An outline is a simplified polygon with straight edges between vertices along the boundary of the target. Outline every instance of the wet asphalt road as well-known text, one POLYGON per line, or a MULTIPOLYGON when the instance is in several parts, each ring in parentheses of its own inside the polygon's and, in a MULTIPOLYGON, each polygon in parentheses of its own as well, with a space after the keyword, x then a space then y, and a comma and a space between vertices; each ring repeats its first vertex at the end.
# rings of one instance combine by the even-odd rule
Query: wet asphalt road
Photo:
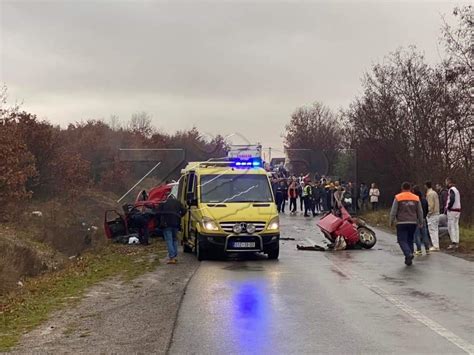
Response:
POLYGON ((358 250, 335 252, 297 251, 296 244, 322 243, 323 237, 315 226, 315 220, 297 216, 284 216, 282 220, 282 237, 295 237, 297 241, 282 241, 280 260, 270 261, 258 256, 244 260, 233 259, 202 262, 189 284, 181 306, 170 350, 171 354, 302 354, 326 353, 339 354, 357 353, 364 354, 396 353, 417 354, 457 354, 474 353, 474 270, 472 262, 441 253, 416 258, 412 267, 406 267, 394 236, 377 230, 378 242, 373 250, 358 250))

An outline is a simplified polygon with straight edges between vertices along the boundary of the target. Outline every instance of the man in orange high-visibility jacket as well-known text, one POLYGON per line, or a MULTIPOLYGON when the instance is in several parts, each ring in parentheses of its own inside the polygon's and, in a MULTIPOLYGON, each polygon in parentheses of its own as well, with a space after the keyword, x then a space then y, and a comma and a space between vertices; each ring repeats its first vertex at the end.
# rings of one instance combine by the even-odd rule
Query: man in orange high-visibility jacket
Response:
POLYGON ((402 191, 395 196, 390 214, 390 226, 396 221, 397 233, 397 240, 405 257, 405 265, 412 265, 414 249, 414 236, 417 226, 422 227, 423 225, 423 211, 419 197, 411 192, 411 184, 405 181, 402 185, 402 191))

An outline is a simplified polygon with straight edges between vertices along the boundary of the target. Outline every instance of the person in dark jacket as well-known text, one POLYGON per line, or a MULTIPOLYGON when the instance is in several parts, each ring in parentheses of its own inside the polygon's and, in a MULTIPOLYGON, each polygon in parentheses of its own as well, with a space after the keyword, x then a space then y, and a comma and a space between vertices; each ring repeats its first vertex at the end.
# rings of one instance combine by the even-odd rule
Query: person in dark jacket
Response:
POLYGON ((429 248, 430 250, 431 245, 427 227, 427 222, 426 218, 428 213, 428 201, 424 196, 419 186, 415 185, 413 188, 413 193, 419 197, 423 212, 423 227, 417 227, 414 237, 415 244, 417 249, 414 255, 417 256, 422 256, 422 250, 421 246, 422 242, 423 242, 427 256, 430 252, 429 248))
POLYGON ((140 212, 137 208, 130 204, 127 204, 122 207, 125 213, 126 218, 128 227, 132 229, 136 229, 138 232, 140 244, 145 245, 149 245, 149 239, 148 222, 151 216, 149 213, 144 213, 140 212))
POLYGON ((402 191, 395 196, 391 209, 389 222, 390 226, 396 221, 397 233, 397 240, 405 257, 405 264, 408 266, 412 265, 414 249, 414 236, 417 226, 421 228, 423 225, 423 212, 419 197, 411 192, 411 184, 405 181, 402 185, 402 191))
POLYGON ((436 191, 438 194, 439 198, 440 210, 440 214, 445 214, 445 209, 448 198, 448 189, 440 184, 436 184, 436 191))
POLYGON ((367 185, 363 182, 360 185, 359 191, 360 205, 361 206, 359 206, 362 211, 364 211, 368 210, 369 196, 369 190, 367 185))
POLYGON ((321 188, 319 180, 316 180, 315 185, 314 184, 312 193, 313 193, 314 208, 314 212, 317 213, 321 213, 323 209, 322 210, 321 201, 321 194, 322 188, 321 188))
POLYGON ((276 187, 275 194, 275 200, 277 205, 277 209, 280 214, 280 212, 284 213, 285 211, 285 206, 288 195, 288 189, 285 181, 282 180, 276 187))
POLYGON ((159 206, 158 212, 160 217, 160 226, 163 231, 164 238, 166 242, 168 250, 168 258, 169 256, 168 264, 177 264, 178 244, 177 234, 181 226, 181 218, 186 214, 186 209, 179 200, 177 200, 171 193, 167 200, 159 206))

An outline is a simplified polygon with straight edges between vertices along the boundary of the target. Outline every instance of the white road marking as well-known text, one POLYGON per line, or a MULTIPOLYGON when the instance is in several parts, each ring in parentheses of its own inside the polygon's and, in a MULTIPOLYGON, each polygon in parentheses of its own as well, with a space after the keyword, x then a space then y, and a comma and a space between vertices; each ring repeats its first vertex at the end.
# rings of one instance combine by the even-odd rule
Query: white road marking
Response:
POLYGON ((346 275, 347 277, 352 278, 358 281, 373 292, 380 296, 400 309, 416 320, 428 327, 430 329, 446 339, 464 351, 469 354, 474 354, 474 345, 461 338, 438 323, 408 305, 378 286, 364 279, 356 273, 341 269, 333 260, 331 260, 336 268, 342 273, 346 275))

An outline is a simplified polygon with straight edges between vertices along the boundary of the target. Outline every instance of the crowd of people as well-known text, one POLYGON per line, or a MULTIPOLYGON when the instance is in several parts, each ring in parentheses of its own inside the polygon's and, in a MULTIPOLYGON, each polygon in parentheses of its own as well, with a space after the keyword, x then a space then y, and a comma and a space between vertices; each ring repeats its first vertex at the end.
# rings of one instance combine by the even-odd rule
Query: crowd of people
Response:
POLYGON ((297 213, 298 209, 303 212, 305 217, 311 217, 331 210, 343 206, 351 211, 362 210, 377 210, 380 196, 380 191, 374 182, 369 186, 362 182, 358 188, 350 181, 346 182, 342 181, 334 180, 330 177, 316 174, 312 179, 309 174, 291 175, 280 172, 272 174, 271 181, 278 212, 285 213, 286 205, 291 214, 297 213))
MULTIPOLYGON (((459 222, 461 210, 461 197, 453 179, 448 177, 445 181, 445 186, 438 184, 434 187, 432 181, 426 181, 422 189, 419 185, 403 182, 401 192, 395 196, 390 213, 390 224, 396 224, 397 234, 397 240, 404 255, 406 265, 411 265, 414 256, 422 255, 423 245, 426 253, 440 250, 439 241, 439 227, 440 215, 446 214, 449 234, 451 243, 448 249, 457 249, 459 244, 459 222)), ((291 214, 296 214, 298 209, 307 217, 313 216, 343 207, 352 212, 358 211, 377 210, 381 193, 376 184, 372 183, 370 187, 363 182, 357 187, 352 182, 334 181, 329 177, 317 174, 312 179, 309 174, 297 176, 289 174, 285 171, 280 171, 271 175, 271 182, 278 213, 284 213, 288 202, 288 209, 291 214)), ((186 208, 171 194, 166 201, 160 205, 157 212, 158 220, 158 227, 162 229, 164 238, 167 243, 169 254, 169 263, 175 264, 178 251, 177 233, 186 208)), ((140 211, 132 205, 125 205, 124 210, 127 217, 127 224, 137 229, 141 243, 148 246, 148 226, 149 216, 140 211)))
MULTIPOLYGON (((439 239, 439 225, 441 215, 446 215, 449 236, 451 242, 447 249, 457 249, 459 245, 459 222, 461 210, 460 193, 452 178, 447 178, 444 184, 434 184, 429 180, 422 186, 410 183, 403 183, 401 193, 395 196, 390 215, 390 224, 396 223, 398 242, 406 258, 407 265, 411 265, 414 256, 422 256, 424 246, 425 254, 440 250, 439 239)), ((315 216, 319 214, 344 207, 351 212, 362 211, 378 211, 381 193, 376 183, 367 184, 363 182, 356 187, 354 183, 335 180, 323 175, 316 174, 313 178, 308 174, 293 175, 281 170, 271 175, 271 181, 278 212, 284 214, 286 209, 292 214, 297 213, 298 209, 307 217, 315 216)))

